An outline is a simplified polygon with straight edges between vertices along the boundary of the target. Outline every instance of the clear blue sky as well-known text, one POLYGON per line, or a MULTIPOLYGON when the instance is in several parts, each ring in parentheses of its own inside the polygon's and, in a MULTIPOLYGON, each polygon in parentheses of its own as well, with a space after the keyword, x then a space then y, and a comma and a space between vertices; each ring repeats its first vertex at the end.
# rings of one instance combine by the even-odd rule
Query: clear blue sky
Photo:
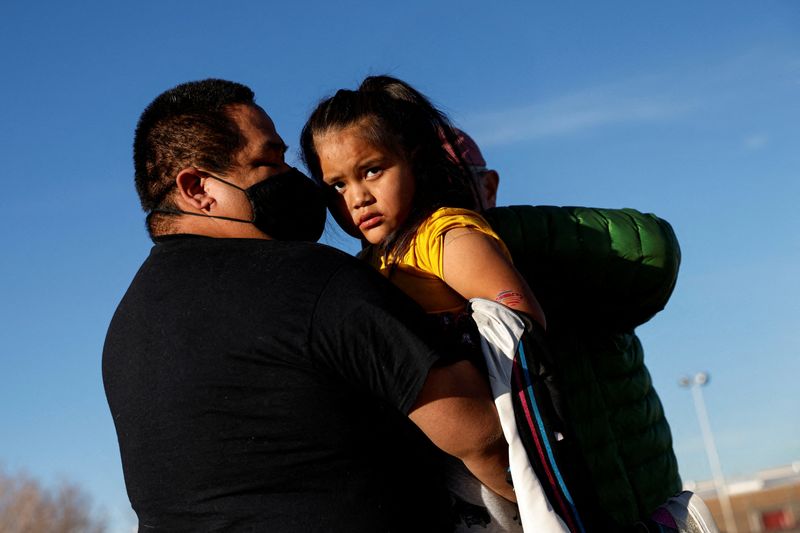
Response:
MULTIPOLYGON (((676 386, 680 375, 706 369, 713 374, 706 397, 725 473, 735 475, 800 459, 800 236, 800 97, 800 3, 795 0, 680 2, 421 2, 398 2, 146 2, 5 2, 0 9, 0 154, 3 177, 0 327, 0 462, 13 469, 23 468, 48 482, 65 477, 82 484, 122 530, 132 521, 124 488, 116 440, 101 384, 100 357, 106 326, 127 285, 150 247, 132 184, 131 139, 139 112, 160 92, 182 81, 219 76, 250 84, 296 156, 297 136, 315 102, 341 87, 353 87, 367 74, 388 73, 411 82, 438 103, 483 146, 486 158, 502 175, 500 203, 632 207, 670 220, 682 244, 683 264, 676 291, 666 310, 640 329, 649 367, 671 423, 684 480, 710 477, 689 392, 676 386)), ((329 228, 325 241, 351 250, 355 247, 345 235, 329 228)))

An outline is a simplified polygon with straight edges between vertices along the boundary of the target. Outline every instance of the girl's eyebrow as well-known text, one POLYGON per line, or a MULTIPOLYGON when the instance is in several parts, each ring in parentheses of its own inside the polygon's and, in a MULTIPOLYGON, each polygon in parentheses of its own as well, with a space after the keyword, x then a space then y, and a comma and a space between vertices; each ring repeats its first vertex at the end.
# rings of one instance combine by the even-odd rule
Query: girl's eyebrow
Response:
MULTIPOLYGON (((386 166, 389 158, 385 155, 370 155, 366 160, 356 162, 354 169, 358 172, 362 172, 366 169, 376 166, 386 166)), ((322 181, 326 183, 330 183, 341 180, 343 177, 339 174, 331 174, 322 176, 322 181)))
POLYGON ((388 158, 383 155, 378 156, 372 156, 365 160, 358 163, 357 167, 359 171, 375 166, 385 166, 388 158))

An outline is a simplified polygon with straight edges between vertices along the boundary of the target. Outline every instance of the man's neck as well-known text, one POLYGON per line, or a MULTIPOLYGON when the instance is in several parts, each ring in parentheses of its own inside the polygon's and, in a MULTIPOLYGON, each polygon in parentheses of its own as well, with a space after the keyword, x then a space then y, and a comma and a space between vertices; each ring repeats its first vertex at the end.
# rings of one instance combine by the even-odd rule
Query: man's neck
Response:
POLYGON ((258 230, 253 224, 219 219, 189 216, 175 216, 170 222, 169 227, 162 230, 156 230, 152 233, 155 238, 179 234, 189 234, 217 238, 235 238, 268 240, 272 238, 258 230))

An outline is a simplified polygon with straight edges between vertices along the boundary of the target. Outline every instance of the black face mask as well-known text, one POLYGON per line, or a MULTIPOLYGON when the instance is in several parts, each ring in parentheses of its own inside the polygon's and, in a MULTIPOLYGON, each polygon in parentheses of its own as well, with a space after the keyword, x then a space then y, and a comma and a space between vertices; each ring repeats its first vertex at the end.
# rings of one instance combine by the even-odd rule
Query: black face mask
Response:
POLYGON ((245 189, 219 177, 206 173, 210 177, 244 192, 251 205, 253 213, 252 220, 238 219, 229 217, 206 215, 165 208, 158 208, 153 212, 194 215, 246 223, 251 223, 262 232, 277 240, 317 241, 323 232, 326 218, 326 204, 322 188, 304 174, 295 168, 291 168, 285 172, 268 178, 245 189))

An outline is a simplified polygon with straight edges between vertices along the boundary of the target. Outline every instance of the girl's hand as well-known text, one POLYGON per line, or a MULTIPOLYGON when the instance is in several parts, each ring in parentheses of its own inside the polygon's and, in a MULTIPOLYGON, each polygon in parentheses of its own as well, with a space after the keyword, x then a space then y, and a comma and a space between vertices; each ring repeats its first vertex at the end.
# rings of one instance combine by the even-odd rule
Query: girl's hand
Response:
POLYGON ((457 228, 447 232, 444 237, 443 278, 448 285, 466 299, 477 297, 495 301, 515 310, 525 312, 544 327, 546 326, 544 314, 536 298, 527 283, 504 254, 494 239, 486 234, 471 228, 457 228))

